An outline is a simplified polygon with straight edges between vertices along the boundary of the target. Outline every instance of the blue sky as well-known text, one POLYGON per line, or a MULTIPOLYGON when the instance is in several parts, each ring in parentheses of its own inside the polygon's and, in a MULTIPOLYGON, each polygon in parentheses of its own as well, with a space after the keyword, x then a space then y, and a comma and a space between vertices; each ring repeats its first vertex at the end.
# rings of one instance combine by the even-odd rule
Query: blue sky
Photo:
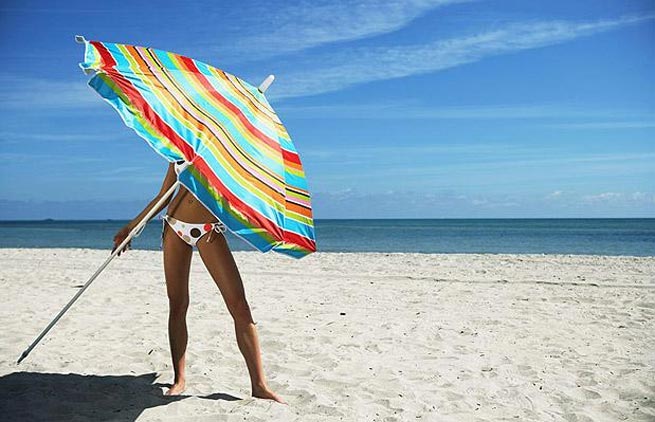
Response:
POLYGON ((655 217, 655 4, 651 1, 595 1, 390 0, 368 1, 227 2, 140 2, 126 9, 122 2, 56 2, 4 1, 0 7, 0 125, 0 219, 47 218, 133 218, 159 190, 167 164, 122 122, 116 113, 86 83, 88 79, 78 67, 84 47, 73 42, 74 34, 83 34, 87 39, 143 45, 184 54, 226 70, 256 85, 271 72, 277 76, 267 95, 286 126, 302 158, 312 196, 315 218, 630 217, 655 217))

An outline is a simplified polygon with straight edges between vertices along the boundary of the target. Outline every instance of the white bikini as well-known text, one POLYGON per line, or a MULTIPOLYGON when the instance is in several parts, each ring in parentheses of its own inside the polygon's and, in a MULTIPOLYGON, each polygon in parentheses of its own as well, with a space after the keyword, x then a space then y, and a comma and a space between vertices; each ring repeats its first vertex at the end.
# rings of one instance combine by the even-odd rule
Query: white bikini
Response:
MULTIPOLYGON (((192 247, 196 246, 199 239, 208 232, 224 233, 227 229, 225 225, 221 222, 211 223, 189 223, 176 219, 166 214, 161 217, 163 225, 165 220, 177 235, 188 244, 192 247)), ((175 172, 179 175, 181 165, 185 162, 181 161, 175 163, 175 172)), ((165 226, 163 226, 162 233, 162 241, 160 247, 163 247, 163 235, 165 226)), ((210 242, 211 237, 211 233, 207 238, 207 242, 210 242)))

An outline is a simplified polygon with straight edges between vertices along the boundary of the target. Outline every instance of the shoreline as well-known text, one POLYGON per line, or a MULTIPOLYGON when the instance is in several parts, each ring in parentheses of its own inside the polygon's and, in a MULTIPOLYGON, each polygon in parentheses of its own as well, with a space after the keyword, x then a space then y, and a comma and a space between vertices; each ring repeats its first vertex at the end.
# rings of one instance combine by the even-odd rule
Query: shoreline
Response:
MULTIPOLYGON (((417 217, 405 217, 365 218, 314 218, 314 221, 371 221, 402 220, 419 220, 423 221, 436 220, 655 220, 654 216, 643 216, 641 217, 427 217, 423 218, 417 217)), ((0 219, 0 223, 11 222, 42 222, 44 221, 53 222, 126 222, 131 221, 132 218, 116 219, 63 219, 44 218, 40 219, 0 219)))
MULTIPOLYGON (((421 255, 430 256, 434 255, 441 256, 467 256, 530 257, 583 258, 602 257, 613 258, 644 259, 647 260, 655 259, 655 255, 621 255, 582 253, 531 253, 497 252, 404 252, 396 251, 392 252, 372 251, 316 251, 307 256, 318 255, 332 255, 336 254, 349 255, 355 255, 366 254, 375 256, 380 255, 388 256, 391 255, 421 255)), ((107 248, 69 247, 8 247, 0 246, 0 251, 33 250, 73 250, 104 251, 111 252, 111 249, 107 248)), ((232 250, 233 254, 279 255, 279 253, 270 251, 265 253, 254 250, 232 250)), ((163 250, 134 248, 129 250, 131 251, 162 253, 163 250)), ((194 254, 198 253, 197 248, 194 248, 194 254)), ((308 257, 304 257, 298 261, 302 261, 308 257)))
MULTIPOLYGON (((402 219, 368 220, 345 219, 341 220, 317 220, 314 228, 318 252, 343 253, 360 253, 487 254, 534 254, 620 256, 655 256, 655 219, 522 219, 464 219, 402 219)), ((121 227, 121 222, 89 221, 65 221, 52 222, 0 223, 0 248, 23 247, 27 248, 60 247, 91 248, 99 250, 111 249, 113 236, 121 227)), ((135 248, 154 251, 161 250, 161 222, 150 221, 140 236, 131 243, 135 248)), ((253 247, 229 230, 225 235, 232 251, 253 251, 253 247)))

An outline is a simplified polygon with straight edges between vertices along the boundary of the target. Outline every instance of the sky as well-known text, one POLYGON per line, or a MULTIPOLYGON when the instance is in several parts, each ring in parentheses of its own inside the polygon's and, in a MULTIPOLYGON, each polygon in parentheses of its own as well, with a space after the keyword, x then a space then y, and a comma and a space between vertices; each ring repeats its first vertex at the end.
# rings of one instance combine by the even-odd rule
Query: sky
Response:
POLYGON ((0 6, 0 156, 0 219, 132 219, 158 194, 168 164, 122 122, 117 113, 86 84, 89 78, 78 66, 83 57, 83 46, 74 42, 76 33, 92 40, 140 45, 171 51, 214 65, 257 86, 270 73, 277 77, 266 95, 288 130, 304 165, 315 218, 510 218, 655 217, 655 1, 392 0, 382 1, 180 1, 134 2, 127 9, 124 2, 40 1, 4 1, 0 6))

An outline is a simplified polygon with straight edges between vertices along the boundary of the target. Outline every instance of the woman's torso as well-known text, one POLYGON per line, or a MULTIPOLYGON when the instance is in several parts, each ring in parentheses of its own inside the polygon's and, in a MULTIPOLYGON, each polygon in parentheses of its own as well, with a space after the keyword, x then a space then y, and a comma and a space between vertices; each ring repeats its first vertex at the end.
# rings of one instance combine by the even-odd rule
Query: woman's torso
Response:
POLYGON ((170 202, 167 208, 166 213, 170 216, 182 221, 190 223, 209 223, 218 222, 218 219, 190 192, 184 186, 180 184, 179 189, 177 193, 170 202))

